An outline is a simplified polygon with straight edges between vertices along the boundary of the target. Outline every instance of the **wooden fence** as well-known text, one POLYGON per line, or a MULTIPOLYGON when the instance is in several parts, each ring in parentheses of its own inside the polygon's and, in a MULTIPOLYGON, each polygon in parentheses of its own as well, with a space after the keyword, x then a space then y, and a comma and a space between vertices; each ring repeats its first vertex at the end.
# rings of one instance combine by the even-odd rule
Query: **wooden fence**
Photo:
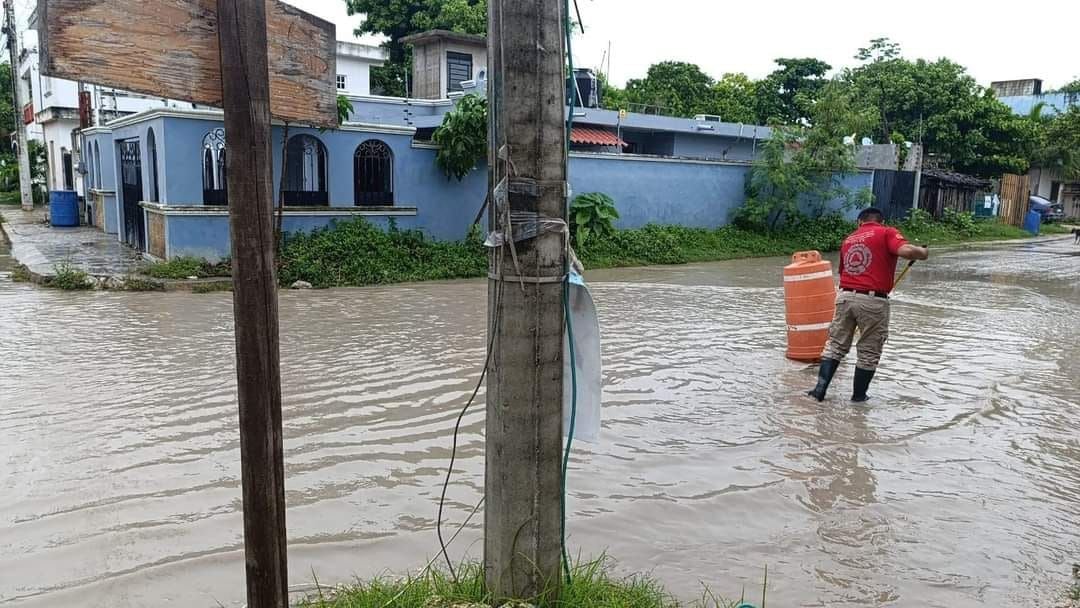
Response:
POLYGON ((1021 227, 1029 205, 1029 177, 1011 174, 1007 174, 1002 177, 1000 184, 1000 193, 1001 205, 999 215, 1002 222, 1019 227, 1021 227))

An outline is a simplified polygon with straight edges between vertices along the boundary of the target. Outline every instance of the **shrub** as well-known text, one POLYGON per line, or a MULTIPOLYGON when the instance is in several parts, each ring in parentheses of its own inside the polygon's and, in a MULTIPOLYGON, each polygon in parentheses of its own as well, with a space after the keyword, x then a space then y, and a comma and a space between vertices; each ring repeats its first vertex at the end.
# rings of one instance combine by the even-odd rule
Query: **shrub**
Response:
POLYGON ((189 257, 179 257, 166 262, 160 262, 153 264, 146 269, 146 274, 154 278, 163 279, 175 279, 180 280, 192 277, 200 278, 219 277, 226 277, 231 276, 231 264, 227 259, 215 264, 199 258, 189 257))
POLYGON ((469 240, 458 242, 444 242, 432 240, 419 231, 391 229, 384 231, 362 218, 337 222, 328 227, 309 232, 287 234, 283 242, 279 278, 282 285, 289 285, 298 280, 304 280, 319 288, 339 286, 381 284, 400 282, 477 277, 487 273, 487 256, 476 232, 469 240))
POLYGON ((570 228, 576 245, 580 246, 585 244, 591 236, 603 237, 609 236, 615 232, 613 223, 619 216, 612 198, 606 194, 595 192, 578 195, 573 199, 570 210, 570 228))
POLYGON ((950 208, 944 210, 942 221, 954 230, 966 236, 973 236, 978 233, 978 226, 974 214, 970 212, 958 212, 950 208))
POLYGON ((67 263, 58 265, 54 268, 55 274, 45 282, 47 286, 63 290, 85 290, 92 289, 94 285, 92 280, 86 272, 67 263))
POLYGON ((487 157, 487 100, 476 95, 466 95, 459 100, 455 108, 446 114, 441 125, 435 130, 431 139, 440 146, 436 156, 436 163, 448 177, 455 177, 460 181, 487 157))

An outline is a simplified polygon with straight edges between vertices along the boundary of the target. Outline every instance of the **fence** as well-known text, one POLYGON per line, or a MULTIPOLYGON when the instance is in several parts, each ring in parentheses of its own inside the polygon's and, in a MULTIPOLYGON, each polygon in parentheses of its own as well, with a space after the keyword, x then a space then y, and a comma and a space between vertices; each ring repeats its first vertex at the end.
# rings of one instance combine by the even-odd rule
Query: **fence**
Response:
POLYGON ((1011 174, 1007 174, 1002 177, 1000 184, 1000 190, 1001 206, 999 215, 1002 222, 1021 228, 1029 203, 1029 194, 1030 190, 1029 177, 1011 174))

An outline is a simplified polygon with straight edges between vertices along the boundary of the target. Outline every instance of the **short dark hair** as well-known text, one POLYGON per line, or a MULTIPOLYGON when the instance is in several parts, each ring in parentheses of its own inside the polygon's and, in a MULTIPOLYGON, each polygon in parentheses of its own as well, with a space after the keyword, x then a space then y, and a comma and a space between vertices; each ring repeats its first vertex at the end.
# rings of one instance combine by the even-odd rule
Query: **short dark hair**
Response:
POLYGON ((857 220, 864 222, 882 222, 884 219, 884 214, 880 209, 872 207, 862 210, 859 214, 857 220))

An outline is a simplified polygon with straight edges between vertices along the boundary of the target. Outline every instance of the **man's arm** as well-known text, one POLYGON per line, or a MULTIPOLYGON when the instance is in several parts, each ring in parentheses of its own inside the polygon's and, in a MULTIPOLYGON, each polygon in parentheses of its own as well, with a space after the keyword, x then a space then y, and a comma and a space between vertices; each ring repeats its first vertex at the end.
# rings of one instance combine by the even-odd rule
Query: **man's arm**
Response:
POLYGON ((929 255, 927 247, 919 246, 906 243, 899 248, 897 255, 902 258, 910 260, 927 260, 929 255))

